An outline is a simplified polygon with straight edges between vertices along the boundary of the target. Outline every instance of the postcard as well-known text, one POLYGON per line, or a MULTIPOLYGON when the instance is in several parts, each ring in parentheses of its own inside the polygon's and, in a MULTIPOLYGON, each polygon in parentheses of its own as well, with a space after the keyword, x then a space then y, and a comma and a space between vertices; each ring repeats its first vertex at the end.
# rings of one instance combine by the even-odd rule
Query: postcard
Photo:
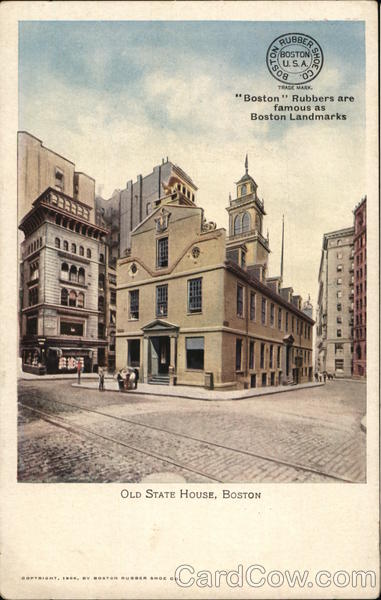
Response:
POLYGON ((1 592, 4 598, 377 598, 379 593, 379 280, 377 6, 371 2, 167 2, 18 2, 2 5, 2 152, 1 321, 2 325, 1 514, 1 592))

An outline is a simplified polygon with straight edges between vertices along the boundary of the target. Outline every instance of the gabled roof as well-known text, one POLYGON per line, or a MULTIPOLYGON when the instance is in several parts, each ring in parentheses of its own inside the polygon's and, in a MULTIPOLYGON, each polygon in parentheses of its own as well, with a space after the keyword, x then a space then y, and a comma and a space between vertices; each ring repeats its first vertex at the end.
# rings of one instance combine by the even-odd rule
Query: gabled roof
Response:
POLYGON ((179 328, 179 326, 170 323, 159 319, 155 319, 155 320, 142 327, 142 331, 146 332, 149 331, 167 331, 176 329, 177 331, 179 328))

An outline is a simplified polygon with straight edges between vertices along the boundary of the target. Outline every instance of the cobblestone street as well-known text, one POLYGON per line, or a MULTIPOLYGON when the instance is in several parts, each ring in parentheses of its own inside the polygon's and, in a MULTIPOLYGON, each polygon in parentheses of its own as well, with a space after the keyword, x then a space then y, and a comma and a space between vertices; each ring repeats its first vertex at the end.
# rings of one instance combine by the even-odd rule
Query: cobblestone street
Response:
POLYGON ((206 482, 362 482, 366 481, 366 436, 359 426, 366 411, 366 387, 363 383, 347 381, 333 381, 321 387, 242 400, 230 400, 209 402, 171 397, 157 397, 83 389, 71 386, 72 381, 21 381, 19 387, 19 425, 18 480, 24 482, 139 482, 148 477, 157 482, 182 481, 199 483, 206 482))

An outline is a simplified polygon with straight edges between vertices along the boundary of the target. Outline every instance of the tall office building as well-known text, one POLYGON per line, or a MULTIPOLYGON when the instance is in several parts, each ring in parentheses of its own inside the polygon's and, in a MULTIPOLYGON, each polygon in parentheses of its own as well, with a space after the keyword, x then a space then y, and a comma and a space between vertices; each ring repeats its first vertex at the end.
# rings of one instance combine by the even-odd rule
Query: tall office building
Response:
POLYGON ((324 234, 318 281, 319 285, 316 319, 316 342, 315 367, 317 371, 333 374, 337 377, 350 377, 352 373, 352 363, 354 316, 354 228, 350 227, 324 234))
POLYGON ((366 292, 366 281, 367 277, 366 272, 366 195, 354 209, 354 341, 353 364, 353 376, 362 378, 366 376, 366 301, 367 297, 366 292))

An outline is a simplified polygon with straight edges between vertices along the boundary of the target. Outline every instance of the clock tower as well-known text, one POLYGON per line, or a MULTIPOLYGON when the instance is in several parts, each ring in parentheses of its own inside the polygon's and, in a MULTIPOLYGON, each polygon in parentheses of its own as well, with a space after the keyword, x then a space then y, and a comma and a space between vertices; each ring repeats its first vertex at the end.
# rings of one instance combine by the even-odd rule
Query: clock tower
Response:
POLYGON ((254 179, 248 174, 248 157, 246 154, 245 165, 245 173, 236 184, 236 196, 233 200, 229 195, 229 205, 226 209, 229 216, 229 237, 227 241, 227 258, 237 263, 242 267, 258 267, 261 273, 260 280, 266 277, 269 250, 269 239, 263 235, 263 219, 266 214, 264 208, 264 201, 260 199, 257 193, 258 186, 254 179))

